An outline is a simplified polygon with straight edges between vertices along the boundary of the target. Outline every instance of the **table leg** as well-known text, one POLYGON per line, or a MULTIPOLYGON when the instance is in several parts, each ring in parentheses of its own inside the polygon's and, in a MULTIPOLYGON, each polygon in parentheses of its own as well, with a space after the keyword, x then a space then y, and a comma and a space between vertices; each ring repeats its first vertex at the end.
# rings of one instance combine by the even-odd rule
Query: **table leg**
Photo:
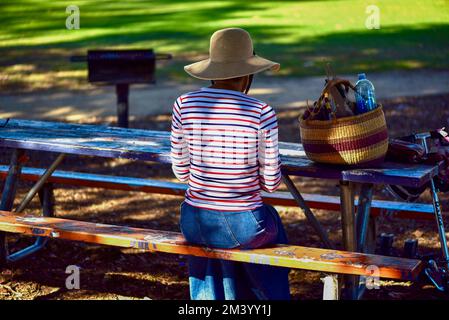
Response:
MULTIPOLYGON (((373 244, 375 245, 375 233, 374 218, 370 216, 370 212, 372 200, 373 192, 373 184, 362 184, 360 190, 358 201, 358 207, 356 219, 357 237, 357 251, 367 253, 373 253, 374 249, 373 244)), ((358 277, 357 299, 361 299, 365 291, 366 286, 366 282, 365 277, 358 277)))
POLYGON ((53 184, 51 183, 46 183, 43 187, 39 192, 39 197, 42 209, 42 215, 45 217, 53 217, 54 215, 54 206, 55 202, 54 195, 54 191, 53 184))
MULTIPOLYGON (((340 181, 341 214, 341 218, 343 238, 343 245, 345 250, 355 252, 357 249, 356 234, 354 204, 354 184, 350 182, 344 181, 340 181)), ((345 288, 344 293, 344 297, 351 299, 355 299, 357 295, 357 289, 358 277, 351 275, 345 275, 343 279, 345 288)))
POLYGON ((366 244, 367 236, 369 230, 370 214, 373 192, 373 184, 362 184, 358 201, 358 207, 356 219, 357 231, 357 252, 367 252, 367 248, 366 244))
MULTIPOLYGON (((20 158, 25 154, 24 150, 20 149, 14 149, 11 157, 9 169, 7 177, 4 186, 0 206, 0 210, 6 211, 10 211, 12 209, 17 188, 17 183, 20 177, 22 165, 20 158)), ((6 261, 8 253, 6 237, 6 233, 0 231, 0 265, 3 265, 6 261)))
POLYGON ((324 230, 319 222, 316 218, 313 213, 308 206, 300 193, 290 178, 287 174, 282 174, 283 181, 294 198, 306 216, 307 219, 311 224, 320 237, 325 247, 328 248, 334 249, 334 245, 330 241, 325 230, 324 230))

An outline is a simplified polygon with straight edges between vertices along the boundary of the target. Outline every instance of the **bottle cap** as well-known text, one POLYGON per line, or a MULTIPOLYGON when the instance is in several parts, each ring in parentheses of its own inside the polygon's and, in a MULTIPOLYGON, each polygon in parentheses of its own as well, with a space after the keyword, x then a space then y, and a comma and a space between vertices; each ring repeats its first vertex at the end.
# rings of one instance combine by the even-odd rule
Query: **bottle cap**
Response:
POLYGON ((361 80, 366 79, 366 74, 365 73, 361 73, 359 74, 358 75, 358 80, 361 80))

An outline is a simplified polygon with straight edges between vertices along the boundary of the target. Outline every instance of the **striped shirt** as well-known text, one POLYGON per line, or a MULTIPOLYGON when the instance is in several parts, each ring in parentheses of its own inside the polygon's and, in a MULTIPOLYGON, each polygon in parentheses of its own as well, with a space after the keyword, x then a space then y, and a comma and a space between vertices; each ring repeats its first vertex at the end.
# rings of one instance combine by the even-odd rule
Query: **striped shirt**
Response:
POLYGON ((171 134, 171 150, 172 168, 175 175, 180 181, 188 181, 188 188, 185 201, 193 206, 207 209, 225 211, 241 211, 254 209, 262 205, 260 190, 272 192, 280 185, 280 160, 278 148, 278 126, 275 112, 270 106, 243 93, 231 90, 203 88, 198 91, 187 93, 176 99, 173 108, 171 134))

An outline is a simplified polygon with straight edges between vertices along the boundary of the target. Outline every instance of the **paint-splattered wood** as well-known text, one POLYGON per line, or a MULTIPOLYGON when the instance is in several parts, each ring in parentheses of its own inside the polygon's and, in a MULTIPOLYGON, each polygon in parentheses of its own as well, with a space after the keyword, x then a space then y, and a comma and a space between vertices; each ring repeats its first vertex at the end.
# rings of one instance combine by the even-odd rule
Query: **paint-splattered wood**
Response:
MULTIPOLYGON (((169 132, 119 128, 94 125, 84 125, 54 122, 11 119, 6 126, 0 126, 0 146, 45 151, 94 156, 155 161, 165 163, 170 163, 170 145, 169 132)), ((306 158, 301 144, 289 143, 280 143, 280 149, 283 171, 291 175, 328 179, 332 179, 379 184, 394 184, 408 186, 421 186, 437 173, 437 167, 421 165, 409 165, 385 163, 378 168, 353 170, 343 167, 320 165, 306 158)))
MULTIPOLYGON (((186 184, 147 179, 130 177, 102 175, 96 174, 62 171, 58 170, 53 173, 48 182, 71 185, 129 191, 135 191, 183 196, 187 188, 186 184)), ((414 203, 404 203, 392 201, 373 200, 371 212, 372 216, 385 215, 396 218, 434 220, 433 208, 432 204, 414 203)), ((303 197, 310 208, 336 211, 340 211, 340 197, 302 193, 303 197)), ((272 205, 289 206, 298 206, 292 195, 288 192, 280 192, 270 193, 262 192, 262 196, 265 202, 272 205)), ((21 179, 29 181, 37 181, 40 176, 44 173, 44 169, 25 167, 22 170, 21 179)), ((5 179, 8 171, 8 166, 0 166, 0 179, 5 179)), ((358 200, 355 200, 355 204, 357 208, 358 200)))
POLYGON ((169 163, 170 159, 169 155, 170 149, 169 132, 151 131, 94 125, 84 125, 56 122, 11 119, 6 126, 0 128, 0 145, 6 147, 74 154, 116 158, 125 158, 137 160, 148 160, 169 163))
POLYGON ((268 248, 248 250, 211 249, 187 244, 180 233, 102 224, 55 218, 27 216, 17 216, 10 212, 0 211, 0 231, 56 238, 144 250, 205 257, 294 268, 343 274, 366 275, 371 275, 372 266, 377 266, 379 273, 379 277, 386 278, 410 280, 416 279, 422 267, 421 261, 417 260, 332 250, 286 245, 279 245, 268 248))

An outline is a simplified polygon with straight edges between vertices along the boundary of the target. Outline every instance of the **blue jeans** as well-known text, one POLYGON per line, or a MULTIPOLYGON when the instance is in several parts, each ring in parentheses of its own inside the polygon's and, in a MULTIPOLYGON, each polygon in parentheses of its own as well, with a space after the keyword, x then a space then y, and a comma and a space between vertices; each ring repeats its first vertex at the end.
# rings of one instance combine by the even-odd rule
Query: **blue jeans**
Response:
MULTIPOLYGON (((257 248, 274 244, 287 244, 287 238, 280 218, 276 210, 271 205, 265 205, 253 210, 237 212, 225 212, 198 208, 183 202, 181 206, 181 215, 180 226, 183 234, 188 242, 212 248, 233 248, 246 249, 257 248)), ((288 277, 289 269, 280 267, 250 263, 245 263, 190 256, 188 258, 190 293, 191 300, 290 300, 288 277)))

